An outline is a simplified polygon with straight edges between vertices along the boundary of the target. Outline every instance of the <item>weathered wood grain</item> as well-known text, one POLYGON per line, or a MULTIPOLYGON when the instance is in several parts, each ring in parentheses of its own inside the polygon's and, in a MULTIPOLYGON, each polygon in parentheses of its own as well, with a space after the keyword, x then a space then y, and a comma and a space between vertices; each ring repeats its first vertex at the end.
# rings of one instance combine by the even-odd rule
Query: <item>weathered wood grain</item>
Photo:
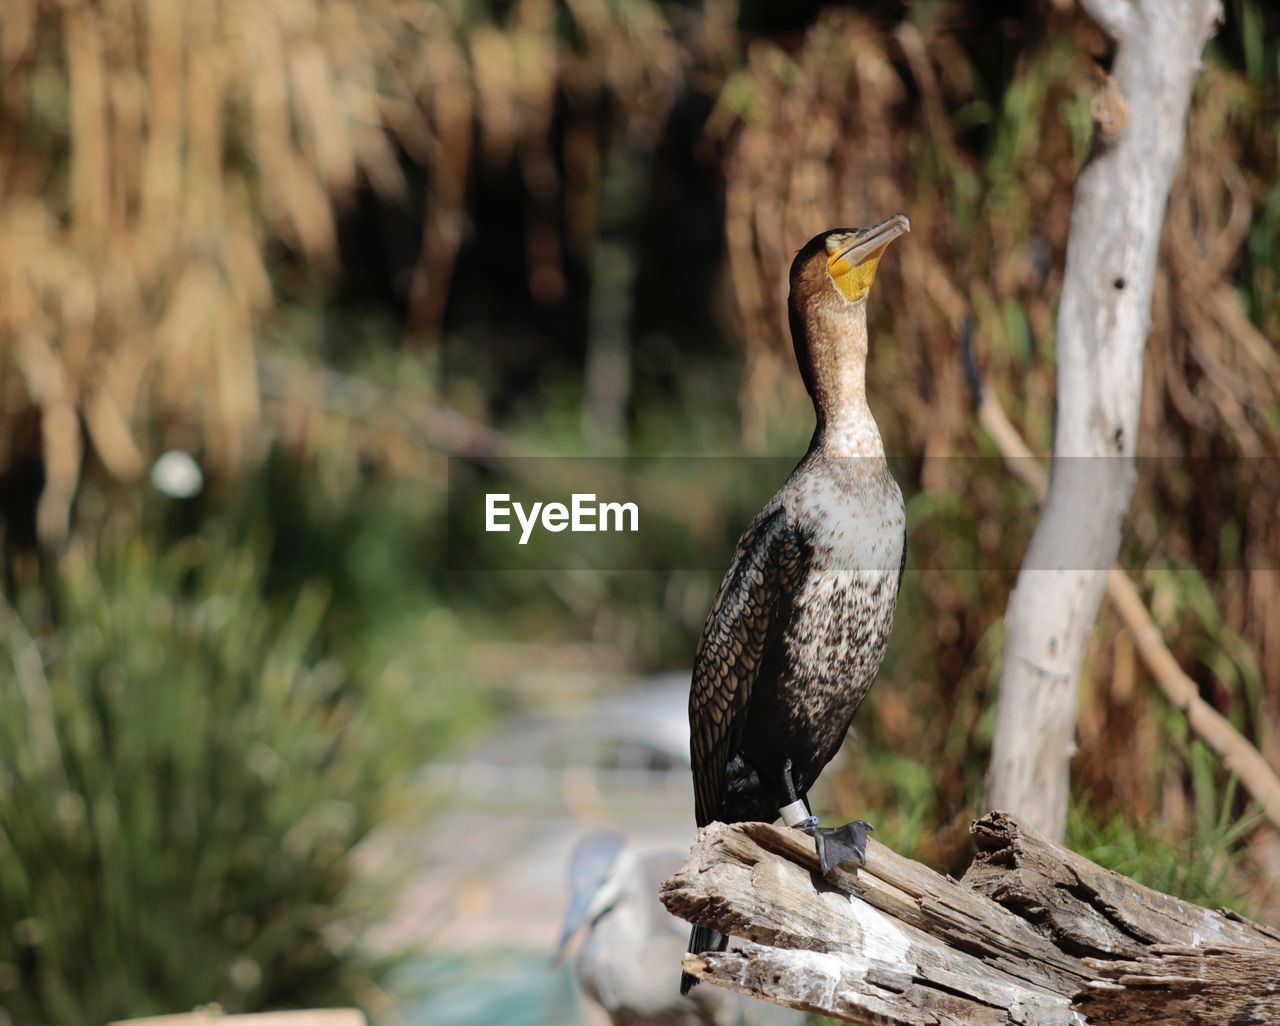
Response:
POLYGON ((1207 1026, 1257 1026, 1280 1023, 1280 948, 1271 950, 1225 947, 1184 948, 1158 945, 1134 960, 1088 959, 1099 978, 1086 994, 1077 997, 1076 1005, 1089 1020, 1122 1026, 1155 1026, 1167 1023, 1195 1023, 1207 1026))
POLYGON ((1134 957, 1155 944, 1181 945, 1193 948, 1215 945, 1274 949, 1280 941, 1280 933, 1231 913, 1207 909, 1153 890, 1100 866, 1057 844, 1007 814, 993 813, 974 823, 972 832, 979 851, 962 882, 1023 918, 1055 946, 1083 956, 1134 957))
POLYGON ((945 877, 871 840, 865 868, 822 879, 810 838, 795 831, 760 823, 711 825, 700 832, 685 867, 661 885, 660 896, 672 914, 731 935, 728 951, 685 956, 684 967, 695 976, 746 994, 857 1023, 949 1026, 963 1024, 1058 1024, 1187 1022, 1280 1023, 1280 934, 1231 914, 1204 909, 1151 890, 1095 865, 998 812, 973 824, 980 854, 962 882, 945 877))

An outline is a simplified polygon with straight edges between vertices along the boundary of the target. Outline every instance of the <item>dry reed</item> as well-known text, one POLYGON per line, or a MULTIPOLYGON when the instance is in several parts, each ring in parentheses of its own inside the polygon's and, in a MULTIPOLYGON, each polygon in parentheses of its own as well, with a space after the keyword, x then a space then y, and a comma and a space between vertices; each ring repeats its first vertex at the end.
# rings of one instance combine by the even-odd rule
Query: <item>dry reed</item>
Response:
MULTIPOLYGON (((684 57, 655 4, 574 0, 566 5, 582 44, 564 44, 553 0, 517 0, 500 24, 465 6, 427 0, 189 0, 107 0, 78 4, 21 0, 0 11, 0 71, 7 85, 0 105, 0 472, 31 445, 22 428, 37 419, 45 482, 38 511, 39 537, 48 545, 63 541, 82 466, 90 452, 116 479, 136 480, 157 448, 176 444, 199 450, 214 475, 231 473, 260 455, 262 434, 255 364, 256 329, 277 298, 266 267, 269 247, 318 274, 335 267, 338 218, 357 188, 368 187, 394 202, 410 203, 399 151, 427 171, 422 247, 410 289, 409 340, 421 345, 435 336, 466 221, 465 196, 477 124, 483 157, 497 163, 518 152, 533 210, 525 232, 533 294, 550 300, 564 289, 556 197, 565 188, 549 138, 556 93, 618 104, 619 113, 655 133, 684 57)), ((568 170, 587 182, 589 153, 568 170)))

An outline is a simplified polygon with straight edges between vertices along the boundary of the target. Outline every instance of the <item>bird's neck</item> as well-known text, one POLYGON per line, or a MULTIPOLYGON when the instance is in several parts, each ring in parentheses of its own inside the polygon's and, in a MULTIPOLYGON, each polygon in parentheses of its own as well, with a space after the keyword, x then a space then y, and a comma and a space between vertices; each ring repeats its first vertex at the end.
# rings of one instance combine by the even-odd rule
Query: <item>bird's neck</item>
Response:
POLYGON ((867 401, 866 384, 866 368, 868 345, 865 300, 842 309, 820 311, 809 327, 808 340, 811 369, 811 390, 817 421, 813 445, 820 448, 828 455, 838 457, 884 457, 883 442, 867 401))
POLYGON ((616 969, 619 953, 640 952, 650 932, 652 920, 649 904, 653 899, 644 887, 644 881, 641 877, 626 886, 610 910, 596 919, 590 926, 588 941, 580 948, 578 965, 584 983, 599 1001, 607 1007, 619 996, 612 991, 618 986, 616 969))
POLYGON ((648 931, 651 920, 650 907, 653 899, 647 888, 647 878, 637 862, 635 871, 624 875, 617 897, 610 910, 597 918, 593 925, 593 930, 614 934, 624 934, 642 936, 648 931))

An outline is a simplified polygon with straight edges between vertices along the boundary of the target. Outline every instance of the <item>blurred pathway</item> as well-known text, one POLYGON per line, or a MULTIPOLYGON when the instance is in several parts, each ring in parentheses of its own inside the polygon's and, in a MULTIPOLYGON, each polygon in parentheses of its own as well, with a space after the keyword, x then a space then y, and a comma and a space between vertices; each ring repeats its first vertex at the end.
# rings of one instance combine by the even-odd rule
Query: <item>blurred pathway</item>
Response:
POLYGON ((595 830, 618 830, 641 855, 665 851, 683 857, 694 835, 692 790, 688 762, 687 673, 638 680, 624 690, 571 711, 531 715, 447 763, 432 763, 423 768, 422 785, 432 817, 420 832, 379 842, 384 856, 407 861, 414 867, 394 914, 369 940, 378 948, 417 944, 433 952, 427 963, 412 969, 412 982, 424 991, 406 1016, 413 1026, 568 1025, 605 1021, 590 1004, 577 998, 567 968, 553 969, 548 964, 567 903, 567 868, 570 849, 582 835, 595 830))

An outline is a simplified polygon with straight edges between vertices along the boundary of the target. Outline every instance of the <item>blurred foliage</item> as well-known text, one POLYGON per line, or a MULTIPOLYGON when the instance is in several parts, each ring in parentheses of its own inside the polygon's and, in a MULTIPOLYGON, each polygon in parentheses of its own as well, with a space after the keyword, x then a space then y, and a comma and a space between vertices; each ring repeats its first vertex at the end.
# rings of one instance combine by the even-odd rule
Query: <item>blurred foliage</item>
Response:
POLYGON ((1226 908, 1248 913, 1250 905, 1247 865, 1241 855, 1241 841, 1258 825, 1258 815, 1248 813, 1236 819, 1232 810, 1236 783, 1232 780, 1223 794, 1214 796, 1217 807, 1206 821, 1197 823, 1191 832, 1173 831, 1159 821, 1138 823, 1121 813, 1109 817, 1089 811, 1088 802, 1076 802, 1070 810, 1066 842, 1072 849, 1103 866, 1130 877, 1154 889, 1210 908, 1226 908))
POLYGON ((192 539, 160 556, 139 541, 108 544, 92 563, 74 555, 64 560, 60 600, 63 629, 31 636, 10 605, 0 605, 0 750, 0 921, 0 1016, 16 1024, 77 1024, 179 1010, 215 1000, 226 1010, 353 1003, 378 1008, 378 983, 392 966, 357 943, 386 907, 390 876, 376 884, 357 872, 356 847, 403 804, 418 739, 402 693, 384 680, 353 678, 318 636, 327 600, 322 588, 304 587, 280 616, 262 602, 262 573, 251 554, 192 539))
MULTIPOLYGON (((139 614, 78 604, 91 591, 178 595, 171 625, 137 652, 217 691, 219 730, 244 730, 236 688, 265 687, 276 650, 293 652, 300 679, 327 681, 401 720, 381 744, 423 760, 499 714, 563 698, 582 678, 687 665, 717 581, 713 573, 449 573, 445 453, 482 467, 491 456, 799 454, 813 425, 781 317, 790 255, 814 231, 907 210, 914 232, 884 265, 872 302, 871 399, 909 503, 910 565, 883 677, 859 718, 846 772, 828 774, 832 809, 870 816, 886 839, 946 869, 963 867, 989 746, 1005 605, 1035 507, 1015 481, 973 470, 994 449, 976 432, 956 339, 971 316, 984 377, 1037 452, 1050 449, 1054 329, 1074 180, 1092 145, 1091 99, 1105 80, 1109 44, 1070 0, 834 4, 625 0, 342 0, 15 2, 0 14, 0 512, 5 580, 69 718, 98 709, 97 663, 75 662, 79 626, 139 614), (248 625, 204 643, 237 669, 226 685, 179 660, 178 631, 236 570, 248 625), (195 454, 210 485, 198 499, 167 503, 140 485, 151 460, 172 446, 195 454), (100 544, 104 523, 146 542, 100 544)), ((1264 0, 1229 0, 1197 89, 1162 246, 1144 388, 1141 452, 1173 458, 1144 462, 1124 554, 1176 656, 1216 707, 1280 763, 1280 523, 1256 477, 1280 451, 1280 15, 1264 0)), ((1258 908, 1268 899, 1245 800, 1149 685, 1128 637, 1104 608, 1082 682, 1074 839, 1206 901, 1227 857, 1258 908)), ((696 509, 655 560, 670 568, 718 525, 745 524, 766 481, 745 480, 696 509)), ((397 788, 351 755, 369 817, 397 788)), ((29 747, 26 669, 2 700, 24 710, 5 725, 29 747)), ((79 981, 66 1000, 140 983, 106 963, 105 978, 79 981)), ((243 1007, 294 1001, 296 992, 243 991, 243 1007)), ((144 665, 115 688, 161 688, 144 665)), ((228 829, 209 842, 231 851, 239 834, 228 829)))

